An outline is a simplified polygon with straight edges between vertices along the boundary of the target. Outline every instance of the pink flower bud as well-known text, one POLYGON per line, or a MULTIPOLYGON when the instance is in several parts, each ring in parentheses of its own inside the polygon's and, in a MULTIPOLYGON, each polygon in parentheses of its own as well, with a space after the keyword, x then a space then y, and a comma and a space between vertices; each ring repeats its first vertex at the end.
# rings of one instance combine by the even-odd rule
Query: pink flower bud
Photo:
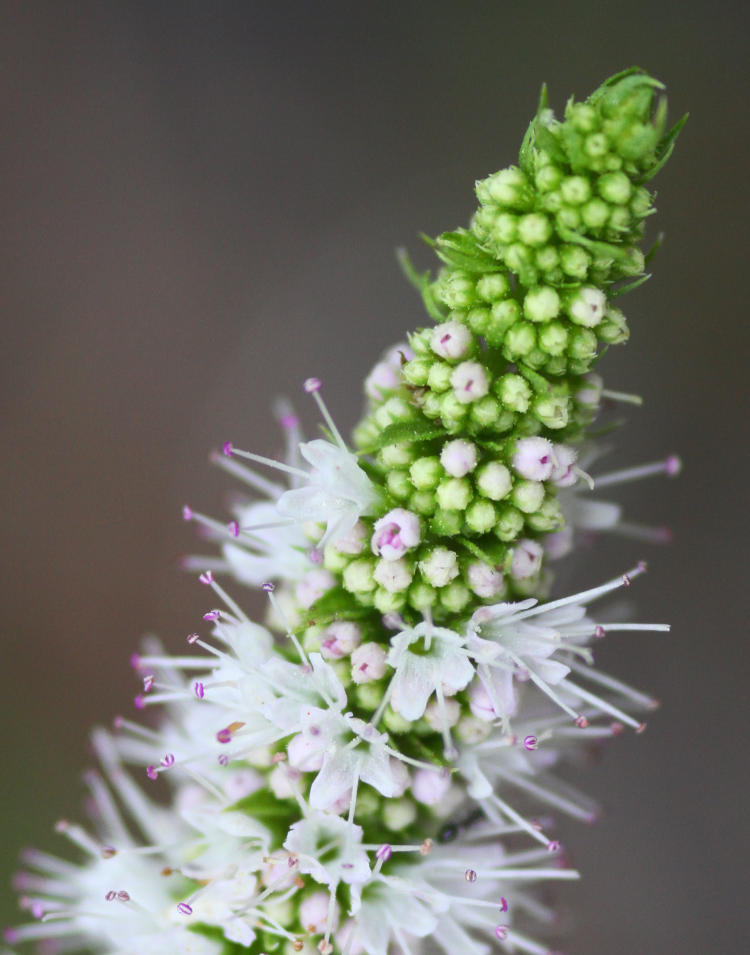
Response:
POLYGON ((504 588, 504 579, 502 573, 484 562, 478 561, 469 565, 467 572, 469 585, 476 595, 485 599, 496 597, 501 594, 504 588))
POLYGON ((430 806, 436 805, 446 796, 451 784, 450 773, 446 770, 418 769, 414 775, 411 787, 413 796, 417 801, 430 806))
POLYGON ((535 481, 544 481, 549 479, 553 471, 554 461, 553 445, 549 440, 540 437, 523 438, 516 442, 515 451, 513 458, 513 468, 524 478, 535 481))
POLYGON ((528 539, 520 539, 514 549, 511 565, 511 576, 517 580, 524 580, 534 575, 540 569, 543 555, 543 548, 538 542, 528 539))
MULTIPOLYGON (((317 891, 303 900, 300 905, 299 916, 303 929, 313 935, 322 933, 326 930, 329 905, 329 893, 322 891, 317 891)), ((338 906, 334 904, 332 929, 338 922, 338 906)))
POLYGON ((464 357, 469 351, 472 341, 471 332, 463 325, 455 321, 450 321, 439 324, 435 329, 430 340, 430 346, 433 352, 440 357, 451 360, 458 360, 464 357))
POLYGON ((566 445, 558 444, 554 446, 554 465, 550 477, 554 484, 559 487, 566 487, 571 486, 576 483, 578 476, 574 467, 577 457, 576 451, 566 445))
POLYGON ((386 651, 376 643, 368 642, 358 647, 351 655, 352 671, 352 678, 355 683, 361 684, 380 679, 386 673, 386 651))
POLYGON ((361 628, 356 624, 349 621, 336 621, 328 626, 321 636, 321 654, 325 660, 338 659, 349 654, 361 644, 361 628))
POLYGON ((420 521, 416 514, 401 508, 397 508, 390 511, 375 522, 371 542, 372 552, 386 560, 396 560, 403 556, 406 551, 414 547, 419 543, 421 534, 420 521))
POLYGON ((309 608, 313 603, 334 586, 336 582, 332 574, 322 569, 314 569, 305 574, 296 585, 295 592, 297 599, 304 608, 309 608))
POLYGON ((475 468, 477 463, 477 450, 474 444, 464 439, 456 439, 445 444, 440 455, 441 464, 447 473, 453 477, 460 478, 464 476, 475 468))

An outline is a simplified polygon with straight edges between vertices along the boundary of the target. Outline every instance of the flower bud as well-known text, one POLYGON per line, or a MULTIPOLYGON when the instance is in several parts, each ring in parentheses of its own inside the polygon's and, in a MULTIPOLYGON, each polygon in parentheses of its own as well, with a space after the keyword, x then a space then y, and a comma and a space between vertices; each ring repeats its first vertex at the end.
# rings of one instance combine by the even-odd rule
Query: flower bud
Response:
POLYGON ((440 461, 446 472, 453 477, 462 478, 476 467, 477 461, 477 451, 475 445, 464 439, 456 439, 445 444, 441 452, 440 461))
POLYGON ((468 355, 473 345, 473 338, 470 331, 463 325, 455 321, 447 321, 436 327, 431 338, 430 344, 433 352, 440 357, 452 361, 460 360, 468 355))
POLYGON ((434 456, 422 457, 413 462, 409 470, 409 474, 412 482, 415 488, 423 490, 431 490, 437 487, 444 473, 438 457, 434 456))
POLYGON ((519 510, 525 514, 533 514, 540 506, 544 498, 545 493, 543 484, 539 482, 526 480, 518 482, 515 484, 512 494, 512 500, 514 504, 519 510))
POLYGON ((618 205, 623 205, 630 199, 632 188, 630 180, 626 174, 622 172, 612 172, 604 175, 600 176, 597 182, 597 190, 599 194, 606 202, 618 205))
POLYGON ((385 801, 382 809, 382 813, 385 824, 391 831, 400 831, 411 825, 416 819, 417 813, 417 809, 414 803, 411 799, 389 799, 385 801))
POLYGON ((588 200, 591 195, 591 187, 587 178, 577 175, 566 177, 562 182, 560 186, 560 192, 565 203, 572 205, 580 205, 588 200))
POLYGON ((514 469, 523 477, 531 481, 544 481, 549 479, 553 469, 554 450, 551 441, 541 437, 523 438, 516 442, 515 450, 512 461, 514 469))
POLYGON ((459 574, 457 555, 453 551, 441 546, 432 549, 427 557, 419 563, 419 568, 423 578, 431 585, 438 588, 445 586, 459 574))
POLYGON ((455 580, 440 590, 439 597, 440 603, 442 607, 451 613, 459 613, 464 609, 471 599, 471 594, 468 588, 459 580, 455 580))
POLYGON ((413 577, 413 569, 407 561, 402 559, 382 559, 377 562, 373 575, 375 581, 389 593, 400 593, 407 590, 413 577))
POLYGON ((567 300, 567 311, 572 321, 577 324, 589 328, 596 327, 604 317, 607 304, 605 295, 600 289, 589 286, 583 286, 567 300))
POLYGON ((478 280, 476 287, 476 292, 480 298, 489 303, 493 303, 506 298, 510 293, 510 284, 506 276, 502 273, 487 273, 478 280))
POLYGON ((523 581, 534 575, 540 570, 543 556, 543 549, 538 542, 528 539, 520 539, 513 551, 510 572, 514 580, 523 581))
POLYGON ((476 481, 479 492, 490 500, 497 501, 507 496, 512 488, 512 479, 508 467, 498 462, 489 462, 481 467, 477 473, 476 481))
POLYGON ((460 716, 461 710, 460 704, 454 699, 448 698, 444 698, 442 710, 436 699, 432 701, 425 708, 424 718, 428 725, 434 730, 439 731, 445 728, 451 728, 457 723, 460 716))
POLYGON ((539 213, 531 213, 520 217, 518 225, 518 237, 520 241, 529 246, 535 247, 544 245, 548 240, 552 233, 552 227, 547 217, 539 213))
POLYGON ((475 534, 482 534, 486 533, 492 529, 496 520, 496 515, 495 508, 489 500, 477 499, 467 509, 465 515, 465 522, 468 529, 475 534))
POLYGON ((531 396, 531 388, 522 376, 512 373, 507 373, 497 380, 494 390, 506 408, 519 413, 525 413, 528 409, 531 396))
POLYGON ((474 593, 482 599, 487 599, 499 597, 505 589, 504 577, 500 571, 483 562, 478 561, 469 565, 467 569, 467 576, 469 585, 474 593))
POLYGON ((470 481, 466 478, 448 478, 441 481, 436 490, 436 499, 439 507, 446 511, 457 510, 464 511, 472 498, 472 489, 470 481))
POLYGON ((450 788, 451 782, 449 770, 436 770, 421 768, 414 773, 411 785, 412 794, 417 801, 425 805, 434 806, 444 798, 450 788))
POLYGON ((357 624, 350 621, 335 621, 328 625, 321 635, 321 653, 325 660, 337 659, 350 654, 361 642, 361 629, 357 624))
POLYGON ((395 561, 419 543, 421 534, 419 518, 413 513, 402 508, 397 508, 390 511, 375 522, 371 542, 372 552, 388 561, 395 561))
POLYGON ((524 314, 529 321, 536 322, 546 322, 556 317, 560 310, 560 298, 554 288, 547 286, 539 286, 529 290, 524 299, 523 308, 524 314))
POLYGON ((480 363, 469 361, 464 361, 453 370, 450 380, 454 395, 458 401, 464 404, 470 403, 478 400, 486 395, 489 389, 489 383, 487 373, 484 367, 480 363))
POLYGON ((335 930, 338 924, 339 916, 339 906, 334 900, 331 916, 329 923, 330 901, 329 893, 324 891, 316 891, 301 902, 299 910, 299 918, 304 930, 312 935, 320 934, 330 929, 335 930))
POLYGON ((489 202, 519 210, 523 210, 529 207, 533 202, 534 194, 530 184, 522 171, 514 165, 495 173, 477 183, 477 197, 482 204, 489 202))
POLYGON ((351 655, 351 674, 353 681, 357 684, 362 684, 381 679, 386 671, 386 651, 380 646, 373 642, 367 642, 356 648, 351 655))
POLYGON ((577 477, 574 467, 577 457, 577 452, 568 446, 557 443, 554 447, 554 462, 550 478, 555 485, 559 487, 569 487, 576 483, 577 477))
POLYGON ((335 585, 336 581, 332 574, 324 569, 319 568, 308 572, 297 582, 295 589, 295 595, 298 601, 304 608, 308 608, 335 585))
POLYGON ((368 593, 375 589, 376 584, 372 574, 375 568, 375 562, 367 558, 361 558, 351 562, 344 570, 342 576, 344 588, 350 592, 357 594, 363 594, 368 593))
POLYGON ((435 361, 431 364, 427 378, 427 386, 433 391, 439 393, 445 392, 450 388, 451 378, 453 371, 452 366, 446 362, 440 361, 435 361))
POLYGON ((547 395, 537 397, 534 402, 533 411, 543 425, 551 429, 559 429, 567 426, 569 411, 569 398, 559 395, 547 395))

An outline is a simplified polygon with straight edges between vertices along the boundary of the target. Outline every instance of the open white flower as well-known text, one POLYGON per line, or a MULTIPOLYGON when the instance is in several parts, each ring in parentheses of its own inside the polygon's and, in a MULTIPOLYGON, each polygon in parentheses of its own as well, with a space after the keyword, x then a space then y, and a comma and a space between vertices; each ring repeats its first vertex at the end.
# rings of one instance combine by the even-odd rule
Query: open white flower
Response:
POLYGON ((315 881, 335 888, 338 883, 361 884, 367 882, 371 872, 367 853, 362 847, 362 828, 337 816, 320 812, 311 812, 303 819, 293 824, 284 843, 284 848, 298 859, 299 871, 303 874, 310 874, 315 881))
POLYGON ((423 716, 428 701, 434 692, 438 694, 438 702, 442 698, 444 689, 451 695, 462 689, 470 682, 475 672, 465 649, 466 638, 449 629, 435 626, 430 621, 424 621, 415 627, 402 630, 391 639, 391 648, 387 657, 387 663, 396 670, 390 686, 390 702, 393 709, 407 720, 414 721, 423 716))

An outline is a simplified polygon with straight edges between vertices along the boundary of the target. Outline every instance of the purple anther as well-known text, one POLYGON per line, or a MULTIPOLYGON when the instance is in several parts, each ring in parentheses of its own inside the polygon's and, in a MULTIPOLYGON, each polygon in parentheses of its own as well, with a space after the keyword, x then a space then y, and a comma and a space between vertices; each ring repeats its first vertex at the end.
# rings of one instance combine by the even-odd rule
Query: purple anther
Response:
POLYGON ((191 915, 193 912, 191 905, 185 902, 181 902, 177 904, 177 909, 180 914, 187 915, 191 915))
POLYGON ((322 562, 323 558, 322 552, 316 548, 312 548, 308 553, 308 559, 314 564, 319 564, 322 562))
POLYGON ((322 383, 320 379, 312 377, 305 380, 303 387, 306 393, 311 394, 316 392, 320 390, 322 386, 322 383))
POLYGON ((194 682, 194 692, 196 697, 200 699, 204 699, 205 690, 203 682, 194 682))
POLYGON ((149 779, 154 780, 158 779, 158 773, 156 769, 153 765, 149 765, 146 769, 146 773, 149 779))
POLYGON ((103 859, 109 859, 115 856, 117 851, 113 846, 106 845, 101 848, 100 853, 103 859))
POLYGON ((201 636, 197 633, 190 633, 186 638, 186 642, 191 645, 192 645, 198 642, 201 636))
POLYGON ((231 536, 235 538, 239 537, 240 530, 239 523, 235 520, 233 520, 228 523, 227 528, 231 536))
POLYGON ((551 840, 547 845, 547 851, 553 854, 560 852, 560 843, 556 840, 551 840))
POLYGON ((44 915, 45 910, 43 905, 40 900, 32 900, 30 907, 30 911, 33 917, 39 919, 44 915))
POLYGON ((199 580, 202 584, 206 585, 210 585, 213 581, 213 573, 209 570, 204 572, 199 575, 199 580))
POLYGON ((528 751, 532 751, 537 749, 538 745, 538 738, 534 735, 528 735, 524 737, 523 744, 524 748, 528 751))
POLYGON ((624 574, 622 578, 622 582, 625 587, 629 587, 631 584, 631 578, 628 574, 624 574))
POLYGON ((131 668, 136 670, 140 668, 141 662, 141 656, 137 653, 133 653, 130 658, 130 664, 131 668))
POLYGON ((223 444, 222 451, 225 456, 230 457, 233 455, 234 448, 232 442, 228 441, 223 444))
POLYGON ((298 419, 296 415, 292 414, 285 414, 281 416, 280 422, 281 426, 285 429, 290 430, 298 426, 298 419))
POLYGON ((501 897, 499 901, 499 910, 502 912, 507 912, 509 907, 506 897, 501 897))
POLYGON ((189 506, 185 505, 182 510, 183 519, 188 522, 192 520, 194 515, 192 510, 189 506))
POLYGON ((275 585, 271 582, 266 582, 262 584, 261 588, 264 592, 268 593, 272 593, 275 589, 275 585))
POLYGON ((225 754, 221 754, 218 758, 218 761, 220 765, 224 766, 228 765, 229 761, 229 757, 225 754))
POLYGON ((638 572, 642 573, 646 572, 648 566, 646 561, 642 560, 638 562, 637 566, 638 572))
POLYGON ((121 730, 124 723, 124 718, 120 715, 116 715, 113 720, 113 730, 117 731, 121 730))
POLYGON ((600 625, 596 625, 594 633, 594 638, 601 639, 605 637, 606 633, 605 629, 600 625))
POLYGON ((667 475, 674 476, 680 472, 681 468, 681 461, 679 457, 675 455, 669 455, 665 462, 665 467, 667 475))
POLYGON ((145 706, 145 702, 143 694, 138 694, 134 699, 134 704, 137 709, 143 709, 145 706))
POLYGON ((130 896, 128 892, 124 890, 117 891, 117 900, 122 902, 126 902, 130 901, 130 896))
POLYGON ((172 753, 168 753, 160 760, 162 767, 168 768, 174 765, 175 761, 175 757, 172 753))
POLYGON ((472 869, 466 869, 464 874, 466 882, 472 883, 476 882, 478 878, 477 872, 472 869))
POLYGON ((495 936, 499 941, 503 941, 507 939, 508 935, 508 926, 503 924, 498 924, 495 928, 494 932, 495 936))
POLYGON ((112 890, 109 890, 105 895, 105 900, 110 901, 112 901, 116 899, 117 895, 116 891, 112 890))
POLYGON ((65 819, 61 819, 56 822, 54 826, 55 832, 59 833, 63 833, 67 831, 70 827, 70 822, 65 819))
POLYGON ((208 622, 218 621, 221 617, 221 613, 219 609, 215 609, 208 612, 203 615, 203 619, 208 622))
POLYGON ((589 726, 589 721, 584 715, 578 715, 575 720, 575 725, 579 728, 584 729, 589 726))
POLYGON ((143 679, 143 684, 144 692, 149 692, 152 688, 154 684, 155 679, 153 674, 147 674, 143 679))
POLYGON ((384 862, 388 861, 392 855, 392 848, 390 844, 383 844, 378 847, 375 854, 377 860, 384 862))
POLYGON ((641 734, 646 731, 647 725, 644 721, 636 728, 635 732, 640 735, 641 734))
POLYGON ((217 732, 216 736, 218 743, 226 744, 230 742, 232 737, 231 735, 231 731, 228 727, 224 728, 217 732))

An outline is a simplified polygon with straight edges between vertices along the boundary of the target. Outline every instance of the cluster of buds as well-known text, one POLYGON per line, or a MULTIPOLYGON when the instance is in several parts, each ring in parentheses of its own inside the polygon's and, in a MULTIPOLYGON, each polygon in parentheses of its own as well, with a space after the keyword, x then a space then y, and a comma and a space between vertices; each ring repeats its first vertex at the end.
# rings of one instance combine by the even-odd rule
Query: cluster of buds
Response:
MULTIPOLYGON (((553 914, 533 893, 536 882, 576 878, 551 833, 555 811, 591 822, 597 809, 586 796, 556 778, 556 768, 585 746, 643 726, 653 699, 594 668, 593 645, 611 631, 667 631, 665 624, 594 620, 590 605, 638 578, 645 564, 576 594, 550 600, 548 560, 570 550, 573 530, 614 529, 621 513, 615 504, 585 500, 595 482, 586 471, 590 426, 607 394, 591 367, 600 344, 625 340, 625 321, 611 303, 613 283, 641 272, 644 259, 636 246, 651 199, 641 184, 667 159, 678 126, 665 136, 663 106, 652 103, 658 83, 637 70, 612 78, 584 104, 570 103, 559 124, 543 102, 522 147, 519 165, 478 183, 479 210, 469 230, 442 235, 435 245, 446 267, 437 279, 415 277, 436 327, 419 330, 384 356, 364 383, 369 403, 350 450, 323 401, 319 379, 304 383, 326 422, 326 438, 304 442, 291 409, 279 409, 288 452, 280 462, 227 444, 215 461, 261 496, 238 503, 228 524, 185 507, 184 519, 200 524, 221 553, 187 560, 214 599, 185 655, 169 656, 152 640, 131 661, 141 681, 136 707, 162 706, 164 717, 156 730, 122 718, 93 737, 102 772, 88 774, 95 832, 64 822, 57 829, 85 854, 80 866, 30 851, 17 883, 32 920, 5 933, 8 944, 30 942, 125 955, 412 955, 435 943, 447 952, 547 954, 553 914), (269 603, 264 626, 249 619, 219 576, 261 589, 269 603), (135 783, 127 765, 136 765, 146 786, 171 788, 151 800, 135 783)), ((672 458, 601 478, 602 485, 679 469, 672 458)))

